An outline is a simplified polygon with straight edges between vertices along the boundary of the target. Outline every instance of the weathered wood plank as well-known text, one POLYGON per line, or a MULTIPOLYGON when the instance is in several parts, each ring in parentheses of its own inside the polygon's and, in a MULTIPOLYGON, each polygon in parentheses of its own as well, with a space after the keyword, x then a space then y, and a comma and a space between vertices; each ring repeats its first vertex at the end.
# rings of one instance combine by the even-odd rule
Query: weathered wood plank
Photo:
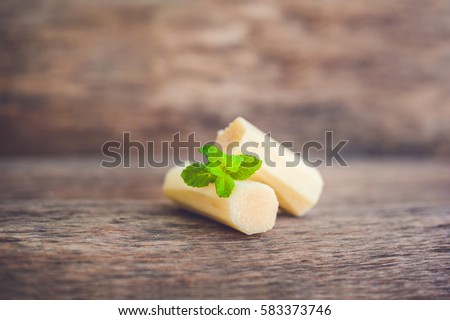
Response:
POLYGON ((425 205, 356 209, 343 209, 323 208, 306 217, 298 219, 285 215, 280 215, 275 229, 263 235, 249 237, 216 223, 163 203, 132 201, 128 202, 106 201, 27 201, 20 203, 4 202, 0 205, 1 215, 0 260, 1 298, 279 298, 288 299, 327 298, 331 299, 352 298, 394 299, 399 298, 450 298, 449 252, 450 244, 450 205, 425 205))
MULTIPOLYGON (((129 168, 104 169, 100 167, 101 160, 93 158, 73 157, 64 158, 30 158, 0 159, 0 199, 138 199, 151 199, 160 200, 163 196, 161 188, 166 168, 157 169, 153 168, 139 169, 135 167, 129 168)), ((432 202, 449 200, 450 190, 450 165, 449 161, 423 160, 407 158, 369 159, 346 158, 350 167, 319 167, 325 178, 325 188, 320 204, 328 204, 349 206, 370 204, 377 205, 410 202, 432 202)))
POLYGON ((99 153, 100 147, 107 140, 120 139, 123 131, 132 131, 134 139, 164 141, 180 130, 185 134, 195 130, 201 139, 213 139, 217 130, 239 115, 247 117, 279 139, 293 141, 300 146, 304 141, 322 139, 324 130, 333 130, 339 138, 351 139, 348 150, 358 153, 385 154, 450 154, 450 110, 449 73, 450 33, 448 0, 436 0, 426 6, 420 1, 398 1, 384 0, 349 2, 343 6, 341 2, 303 1, 292 0, 226 1, 125 1, 65 0, 63 4, 52 0, 3 1, 0 10, 0 154, 99 153))
POLYGON ((212 221, 177 208, 157 195, 151 200, 116 200, 115 197, 140 197, 146 193, 141 190, 158 190, 160 175, 152 181, 139 170, 111 171, 105 176, 99 176, 100 168, 91 160, 74 162, 56 160, 11 162, 3 160, 0 165, 3 178, 0 183, 3 198, 0 202, 0 298, 226 298, 343 299, 450 298, 450 177, 447 164, 431 161, 352 161, 353 165, 348 169, 328 168, 323 172, 327 186, 322 201, 309 215, 297 219, 281 212, 274 229, 265 234, 248 237, 212 221), (7 190, 7 186, 18 189, 34 183, 44 190, 41 194, 33 189, 27 194, 7 190), (125 186, 139 184, 134 193, 124 192, 125 186), (73 185, 82 186, 92 192, 90 199, 81 199, 88 193, 73 185))

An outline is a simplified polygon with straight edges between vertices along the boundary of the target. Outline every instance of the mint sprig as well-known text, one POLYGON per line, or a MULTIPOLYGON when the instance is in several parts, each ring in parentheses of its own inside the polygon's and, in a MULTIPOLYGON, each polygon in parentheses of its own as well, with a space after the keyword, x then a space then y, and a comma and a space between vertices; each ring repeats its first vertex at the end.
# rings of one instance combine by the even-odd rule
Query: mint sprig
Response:
POLYGON ((222 152, 214 145, 207 144, 199 148, 199 152, 203 154, 208 159, 207 163, 194 163, 185 168, 182 172, 181 175, 185 183, 192 187, 205 187, 211 183, 215 183, 216 192, 219 197, 228 198, 231 194, 235 186, 235 180, 246 180, 252 176, 262 165, 262 161, 255 156, 247 155, 229 155, 222 152))

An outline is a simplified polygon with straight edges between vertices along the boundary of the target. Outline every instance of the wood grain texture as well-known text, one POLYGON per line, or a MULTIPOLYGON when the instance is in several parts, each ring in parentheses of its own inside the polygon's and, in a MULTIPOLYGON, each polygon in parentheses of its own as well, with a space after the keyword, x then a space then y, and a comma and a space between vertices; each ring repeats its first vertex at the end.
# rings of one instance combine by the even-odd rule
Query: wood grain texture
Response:
POLYGON ((146 176, 141 169, 109 171, 105 176, 94 160, 65 161, 56 159, 35 161, 27 160, 0 160, 1 173, 0 230, 0 299, 47 298, 115 298, 120 299, 191 298, 316 299, 450 299, 450 163, 427 160, 351 160, 349 168, 327 168, 323 170, 326 185, 323 197, 317 207, 308 216, 296 218, 280 212, 275 228, 263 235, 247 236, 222 225, 173 206, 157 193, 163 172, 146 176), (149 198, 145 201, 145 190, 149 190, 149 198), (135 185, 134 192, 124 187, 135 185))
POLYGON ((81 0, 5 0, 0 8, 0 154, 54 154, 99 153, 101 145, 108 140, 121 138, 123 131, 131 131, 137 140, 168 140, 178 129, 184 134, 196 131, 200 139, 213 139, 217 130, 239 115, 247 117, 264 130, 277 132, 276 137, 300 144, 311 139, 321 139, 325 130, 333 130, 339 138, 351 140, 347 150, 361 154, 450 154, 450 89, 450 7, 447 0, 435 0, 426 4, 422 1, 367 0, 354 2, 303 0, 212 1, 204 0, 176 1, 152 0, 127 1, 81 0))

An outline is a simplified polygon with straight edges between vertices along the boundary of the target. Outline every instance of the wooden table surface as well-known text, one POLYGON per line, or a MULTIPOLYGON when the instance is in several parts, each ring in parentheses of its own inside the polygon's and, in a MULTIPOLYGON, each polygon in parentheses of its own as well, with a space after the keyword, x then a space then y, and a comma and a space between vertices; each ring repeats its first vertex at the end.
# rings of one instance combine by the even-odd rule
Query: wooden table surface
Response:
POLYGON ((450 299, 450 162, 441 160, 386 159, 382 160, 352 159, 349 168, 322 168, 326 188, 318 206, 305 217, 296 218, 280 212, 274 229, 262 235, 246 236, 227 227, 176 207, 163 198, 160 188, 165 170, 147 169, 101 169, 96 159, 0 159, 0 298, 77 299, 232 298, 275 299, 429 299, 450 299))

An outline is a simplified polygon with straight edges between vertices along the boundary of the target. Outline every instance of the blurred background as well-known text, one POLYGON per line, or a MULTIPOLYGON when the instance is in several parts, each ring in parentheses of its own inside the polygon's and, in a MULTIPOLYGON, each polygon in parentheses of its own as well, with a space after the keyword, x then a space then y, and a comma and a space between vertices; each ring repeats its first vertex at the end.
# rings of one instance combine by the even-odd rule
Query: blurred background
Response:
POLYGON ((214 0, 1 0, 0 11, 0 298, 77 299, 215 298, 290 299, 433 299, 449 298, 450 148, 450 0, 214 0), (230 230, 174 206, 163 195, 161 187, 167 168, 100 168, 101 147, 107 140, 121 140, 123 132, 131 132, 132 140, 155 141, 157 147, 180 130, 182 139, 195 130, 196 138, 205 144, 237 116, 242 116, 280 141, 293 141, 297 152, 307 140, 323 141, 325 131, 334 131, 334 140, 349 140, 342 154, 350 167, 320 167, 325 183, 318 206, 310 214, 296 221, 282 212, 273 231, 265 235, 245 239, 230 230))
POLYGON ((100 147, 106 140, 121 139, 123 131, 131 131, 133 139, 162 141, 170 139, 178 130, 186 134, 195 130, 199 138, 207 141, 214 138, 217 131, 238 115, 244 116, 279 140, 291 140, 300 144, 310 139, 321 140, 326 130, 334 130, 337 138, 350 139, 345 151, 359 155, 405 155, 443 157, 450 155, 450 4, 448 0, 368 1, 347 2, 326 0, 190 1, 160 0, 3 0, 0 10, 0 156, 40 155, 100 155, 100 147))

